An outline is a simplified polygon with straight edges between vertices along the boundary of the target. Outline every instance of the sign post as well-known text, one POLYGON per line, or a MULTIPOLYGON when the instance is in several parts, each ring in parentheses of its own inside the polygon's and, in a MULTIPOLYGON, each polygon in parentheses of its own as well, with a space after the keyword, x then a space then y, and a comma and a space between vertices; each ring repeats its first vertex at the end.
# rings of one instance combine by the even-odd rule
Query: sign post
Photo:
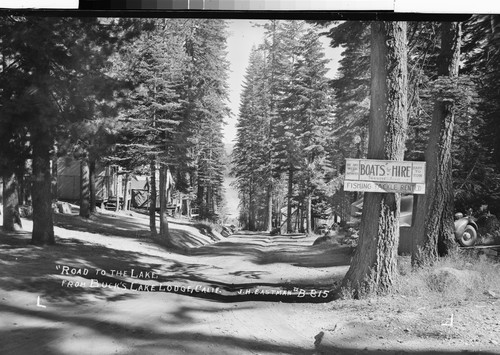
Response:
POLYGON ((373 192, 390 193, 425 194, 425 173, 426 163, 419 161, 397 161, 366 159, 348 159, 346 161, 346 168, 344 186, 345 191, 373 192))

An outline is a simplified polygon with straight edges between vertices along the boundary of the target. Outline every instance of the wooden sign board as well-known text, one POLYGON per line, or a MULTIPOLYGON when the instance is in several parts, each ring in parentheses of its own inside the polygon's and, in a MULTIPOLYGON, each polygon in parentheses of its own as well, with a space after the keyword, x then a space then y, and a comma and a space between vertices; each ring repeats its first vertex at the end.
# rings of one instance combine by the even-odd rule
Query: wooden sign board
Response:
POLYGON ((345 180, 344 183, 344 191, 374 192, 387 193, 395 193, 418 194, 425 194, 425 184, 400 183, 382 182, 358 181, 349 181, 345 180))
POLYGON ((425 194, 425 162, 415 161, 395 161, 364 159, 346 159, 346 169, 344 185, 344 190, 348 191, 398 193, 419 194, 425 194))

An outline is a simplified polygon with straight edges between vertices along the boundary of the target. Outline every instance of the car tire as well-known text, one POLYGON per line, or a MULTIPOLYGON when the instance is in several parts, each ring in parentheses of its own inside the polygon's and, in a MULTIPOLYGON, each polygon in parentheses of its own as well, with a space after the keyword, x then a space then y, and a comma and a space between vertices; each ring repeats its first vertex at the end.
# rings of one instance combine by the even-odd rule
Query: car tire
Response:
POLYGON ((477 232, 475 228, 471 225, 467 225, 464 231, 460 237, 456 239, 460 245, 466 247, 474 246, 477 240, 477 232))

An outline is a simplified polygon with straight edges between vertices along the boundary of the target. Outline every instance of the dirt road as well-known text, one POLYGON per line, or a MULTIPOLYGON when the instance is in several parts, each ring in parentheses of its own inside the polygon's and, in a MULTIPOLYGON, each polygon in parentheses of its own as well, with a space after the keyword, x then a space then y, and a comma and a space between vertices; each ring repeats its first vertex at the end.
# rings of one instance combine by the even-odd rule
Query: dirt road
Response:
MULTIPOLYGON (((143 221, 117 216, 105 227, 103 221, 72 229, 68 219, 63 227, 56 227, 58 245, 46 248, 28 246, 29 233, 2 234, 0 248, 0 324, 1 354, 345 354, 354 353, 373 354, 402 353, 408 349, 415 353, 441 353, 445 350, 481 350, 489 354, 496 353, 494 343, 463 343, 461 339, 421 338, 407 331, 407 322, 425 318, 430 312, 420 316, 405 309, 405 300, 383 307, 372 301, 350 301, 319 303, 297 303, 257 301, 249 297, 243 301, 234 302, 221 296, 233 296, 242 290, 281 290, 285 289, 322 290, 342 276, 347 267, 345 253, 311 246, 308 238, 272 237, 256 234, 239 234, 213 244, 193 249, 190 253, 181 254, 165 250, 143 236, 143 221), (209 294, 217 297, 197 297, 209 294)), ((448 310, 438 311, 439 321, 436 327, 448 319, 448 310)), ((496 304, 480 303, 489 310, 491 315, 499 308, 496 304)), ((30 221, 24 221, 26 230, 30 230, 30 221)), ((187 231, 190 227, 180 225, 181 230, 187 231)), ((299 296, 281 294, 282 298, 299 296)), ((430 328, 436 320, 428 320, 430 328)))

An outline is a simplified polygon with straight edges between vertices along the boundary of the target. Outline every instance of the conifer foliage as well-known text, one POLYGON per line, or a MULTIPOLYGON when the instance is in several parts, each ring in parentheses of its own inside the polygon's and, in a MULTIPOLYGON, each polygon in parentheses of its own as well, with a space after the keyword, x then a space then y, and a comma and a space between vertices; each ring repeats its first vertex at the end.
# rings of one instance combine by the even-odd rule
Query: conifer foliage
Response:
POLYGON ((286 223, 286 231, 305 230, 312 231, 312 203, 325 181, 326 163, 326 144, 332 116, 332 97, 327 76, 327 64, 317 31, 302 21, 272 21, 265 25, 266 32, 264 42, 259 48, 254 48, 250 55, 240 107, 237 140, 233 155, 234 171, 242 205, 242 223, 250 229, 270 229, 269 221, 274 220, 275 229, 286 223), (285 219, 281 221, 282 211, 286 206, 285 219), (288 188, 283 191, 285 181, 288 188), (307 224, 300 223, 304 218, 307 224), (286 203, 282 200, 285 193, 286 203), (292 215, 301 216, 293 219, 292 215))
POLYGON ((182 127, 184 131, 184 144, 187 154, 185 161, 180 163, 178 172, 183 174, 187 172, 191 177, 191 186, 196 192, 196 204, 199 209, 201 218, 217 219, 219 209, 223 201, 223 177, 224 167, 222 163, 224 156, 224 146, 222 142, 222 128, 226 119, 230 113, 228 106, 228 72, 229 64, 226 58, 227 23, 222 20, 214 19, 203 19, 201 20, 187 20, 186 25, 185 49, 187 60, 184 88, 181 94, 183 113, 182 127))
POLYGON ((116 162, 133 170, 149 170, 151 187, 150 216, 151 233, 156 234, 156 184, 159 171, 160 209, 160 234, 167 237, 168 231, 165 203, 168 199, 165 183, 168 170, 175 177, 177 191, 191 194, 199 208, 201 218, 216 219, 218 210, 223 201, 222 186, 223 160, 222 128, 224 120, 229 114, 227 106, 227 62, 225 58, 225 22, 221 20, 163 19, 159 20, 141 20, 142 34, 133 44, 120 52, 118 63, 114 70, 117 77, 129 84, 130 89, 124 94, 117 148, 114 158, 116 162))
MULTIPOLYGON (((61 136, 67 135, 66 127, 76 122, 91 119, 88 114, 93 111, 95 102, 100 100, 104 94, 102 87, 106 81, 100 70, 105 64, 111 49, 117 43, 113 26, 103 27, 98 18, 68 18, 28 16, 22 17, 7 16, 1 19, 0 39, 1 43, 2 61, 1 99, 2 103, 1 125, 8 130, 2 130, 2 140, 26 147, 32 159, 32 176, 33 224, 32 244, 53 244, 55 240, 52 219, 52 194, 50 162, 55 152, 55 145, 61 136), (84 95, 90 91, 94 95, 84 95), (86 92, 80 91, 85 86, 86 92), (15 137, 7 137, 13 133, 15 137)), ((22 154, 6 159, 13 161, 20 157, 26 159, 22 154)))
MULTIPOLYGON (((156 223, 157 188, 156 183, 157 170, 159 170, 162 181, 167 174, 167 170, 175 161, 172 152, 181 117, 179 113, 181 105, 179 98, 179 92, 183 77, 183 68, 185 61, 184 53, 178 49, 182 47, 183 40, 180 20, 150 20, 140 19, 142 34, 135 40, 131 46, 127 46, 119 53, 120 57, 114 70, 118 79, 127 82, 131 89, 125 94, 123 101, 124 106, 120 115, 121 129, 118 138, 117 153, 114 157, 115 162, 131 170, 149 167, 151 185, 150 198, 150 227, 153 234, 157 234, 156 223)), ((160 228, 167 235, 168 225, 163 207, 160 228)), ((164 183, 160 188, 160 198, 166 194, 164 183)))
MULTIPOLYGON (((0 19, 1 34, 0 137, 3 155, 0 164, 3 179, 7 182, 8 228, 12 229, 19 220, 16 210, 18 205, 16 175, 24 176, 25 161, 31 157, 33 180, 33 244, 51 244, 55 242, 52 220, 53 182, 56 178, 50 165, 56 155, 79 159, 82 164, 81 215, 87 218, 96 206, 91 194, 96 163, 119 165, 127 173, 150 173, 150 183, 154 186, 160 176, 160 234, 168 237, 167 204, 174 183, 177 191, 189 193, 202 209, 201 218, 215 218, 223 201, 222 181, 224 152, 221 133, 224 120, 229 114, 227 99, 226 23, 222 20, 206 19, 102 19, 95 18, 23 17, 7 16, 0 19)), ((151 231, 156 234, 156 191, 151 192, 151 231)))

